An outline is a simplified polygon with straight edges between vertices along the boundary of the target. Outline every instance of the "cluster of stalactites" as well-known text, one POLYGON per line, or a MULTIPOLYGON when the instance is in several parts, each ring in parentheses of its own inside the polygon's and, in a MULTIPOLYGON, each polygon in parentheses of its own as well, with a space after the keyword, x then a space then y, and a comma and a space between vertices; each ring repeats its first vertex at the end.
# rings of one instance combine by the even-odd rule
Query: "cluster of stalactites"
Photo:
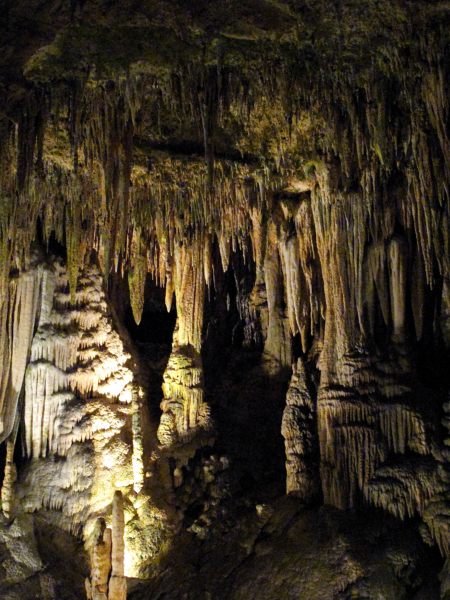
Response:
MULTIPOLYGON (((162 259, 150 257, 148 266, 163 268, 165 247, 160 231, 165 231, 172 240, 192 230, 205 229, 212 236, 217 235, 226 260, 227 246, 234 235, 240 237, 248 231, 249 179, 253 179, 259 205, 264 202, 264 188, 273 186, 280 176, 271 177, 266 169, 220 161, 206 162, 201 159, 186 160, 175 158, 133 156, 133 137, 145 87, 153 89, 152 82, 145 84, 132 78, 124 81, 84 88, 79 83, 65 89, 52 90, 50 107, 45 104, 34 107, 33 120, 41 113, 46 115, 47 133, 40 133, 39 173, 32 177, 32 170, 36 132, 33 124, 22 124, 23 134, 33 140, 26 153, 19 152, 18 164, 26 163, 26 176, 21 177, 18 197, 14 178, 3 186, 6 196, 0 222, 0 247, 3 271, 0 286, 6 287, 10 264, 18 264, 36 235, 37 221, 46 243, 54 234, 58 241, 66 243, 71 291, 76 290, 76 279, 83 266, 86 252, 96 248, 105 277, 111 272, 132 270, 130 279, 133 290, 141 287, 140 278, 144 272, 143 257, 151 248, 152 240, 157 238, 162 259), (214 171, 214 189, 211 189, 211 167, 214 171), (66 136, 70 141, 71 148, 64 148, 66 136), (143 240, 142 230, 149 232, 143 240), (136 254, 136 245, 142 249, 136 254)), ((137 300, 133 307, 137 320, 140 314, 137 300)))
POLYGON ((289 322, 292 335, 300 334, 303 352, 307 353, 310 336, 320 335, 320 325, 325 316, 322 275, 319 259, 313 214, 311 209, 310 192, 299 195, 294 201, 281 201, 277 219, 279 229, 278 244, 284 281, 285 293, 289 322))
POLYGON ((29 359, 33 335, 39 319, 49 311, 49 286, 51 286, 51 274, 43 265, 35 268, 31 266, 17 278, 10 281, 8 296, 4 299, 0 307, 1 329, 0 327, 1 369, 2 375, 0 383, 0 440, 6 439, 11 433, 17 418, 19 397, 22 389, 26 366, 29 359))
MULTIPOLYGON (((110 81, 72 81, 41 91, 37 85, 23 106, 15 137, 5 119, 0 122, 2 145, 1 176, 11 191, 10 212, 2 221, 1 241, 4 248, 11 247, 16 257, 27 251, 38 214, 42 216, 43 231, 48 238, 53 229, 59 238, 67 240, 70 277, 73 289, 84 249, 97 245, 106 273, 133 263, 130 241, 138 227, 146 227, 161 213, 165 228, 175 227, 177 236, 186 228, 213 226, 210 234, 248 232, 253 208, 246 190, 249 178, 253 178, 259 209, 268 190, 281 187, 296 161, 294 136, 316 135, 320 143, 310 145, 323 148, 339 162, 341 174, 331 185, 337 190, 361 184, 364 209, 375 216, 368 229, 381 230, 386 238, 386 222, 400 218, 403 226, 414 228, 426 281, 432 285, 436 260, 442 271, 448 246, 448 187, 450 148, 448 130, 447 66, 432 40, 421 40, 414 52, 419 64, 428 65, 415 82, 400 59, 399 49, 391 48, 390 72, 354 87, 329 75, 328 85, 323 86, 323 73, 313 72, 305 79, 303 69, 293 68, 286 57, 274 70, 269 64, 257 64, 263 75, 253 68, 180 67, 171 76, 137 75, 110 81), (187 115, 202 131, 206 159, 187 161, 150 157, 140 150, 133 153, 133 135, 143 141, 148 133, 139 129, 142 122, 152 130, 150 114, 157 105, 159 114, 184 123, 187 115), (251 137, 241 149, 253 153, 251 134, 247 129, 264 109, 274 130, 276 151, 273 160, 282 176, 270 172, 262 155, 260 169, 214 160, 214 128, 219 124, 225 128, 229 119, 251 137), (392 182, 399 169, 405 172, 404 201, 391 198, 396 191, 392 182), (20 190, 29 179, 31 192, 16 202, 14 180, 9 171, 16 172, 20 190), (63 160, 58 144, 67 137, 71 146, 63 160), (46 172, 46 179, 31 176, 33 164, 46 172), (381 211, 372 211, 369 205, 375 197, 381 202, 381 211), (277 108, 277 116, 267 110, 268 95, 277 108), (322 125, 316 131, 308 129, 315 120, 322 125), (61 193, 50 190, 57 185, 61 193)), ((291 326, 303 332, 306 318, 295 312, 290 315, 291 326)), ((379 230, 373 233, 373 243, 378 243, 379 230)))
POLYGON ((377 229, 382 221, 400 219, 403 227, 414 229, 427 283, 433 286, 437 264, 441 271, 447 267, 449 246, 448 227, 449 192, 447 184, 450 166, 450 146, 448 138, 449 106, 447 90, 448 68, 437 42, 438 36, 433 41, 420 39, 411 59, 427 66, 416 71, 406 68, 399 49, 393 48, 389 58, 391 73, 366 83, 357 91, 342 81, 334 82, 328 101, 322 103, 329 126, 325 129, 326 144, 340 165, 342 175, 336 183, 340 188, 350 186, 356 177, 359 182, 364 197, 370 204, 375 197, 381 204, 384 219, 372 222, 372 229, 377 229), (411 75, 420 72, 419 78, 411 75))

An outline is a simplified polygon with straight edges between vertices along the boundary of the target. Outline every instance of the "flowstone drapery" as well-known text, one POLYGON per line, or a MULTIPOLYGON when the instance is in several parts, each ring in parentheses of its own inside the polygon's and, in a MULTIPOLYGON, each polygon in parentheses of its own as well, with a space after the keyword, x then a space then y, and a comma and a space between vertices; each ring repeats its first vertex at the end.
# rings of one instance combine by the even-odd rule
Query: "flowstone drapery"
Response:
POLYGON ((107 537, 97 543, 99 519, 108 522, 112 517, 114 534, 113 567, 108 598, 125 599, 124 567, 128 576, 133 575, 154 551, 154 540, 159 537, 158 510, 148 502, 148 490, 144 489, 145 461, 149 469, 149 457, 143 454, 151 445, 142 439, 150 429, 145 400, 135 361, 125 347, 130 341, 118 331, 103 291, 103 279, 95 263, 88 263, 80 273, 74 294, 70 293, 68 271, 59 260, 51 259, 46 263, 38 262, 18 277, 19 286, 23 276, 27 281, 41 277, 40 305, 30 337, 24 371, 22 426, 25 453, 32 459, 26 466, 16 491, 13 457, 14 443, 8 440, 8 455, 2 491, 2 505, 5 516, 11 519, 17 506, 26 511, 47 510, 54 524, 83 537, 92 559, 92 598, 100 598, 104 594, 105 562, 109 551, 107 537), (127 527, 124 521, 123 493, 126 503, 127 527), (130 555, 124 552, 124 543, 128 544, 130 555))

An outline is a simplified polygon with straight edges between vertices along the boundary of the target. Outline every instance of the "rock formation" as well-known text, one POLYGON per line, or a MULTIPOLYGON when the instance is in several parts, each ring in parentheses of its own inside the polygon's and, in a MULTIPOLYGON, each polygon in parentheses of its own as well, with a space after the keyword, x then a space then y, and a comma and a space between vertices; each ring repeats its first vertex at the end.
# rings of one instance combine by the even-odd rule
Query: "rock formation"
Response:
POLYGON ((286 453, 287 460, 286 465, 287 478, 286 489, 287 493, 294 493, 307 502, 316 499, 320 490, 319 467, 319 447, 317 433, 317 417, 316 408, 308 388, 308 381, 304 363, 300 357, 297 363, 293 368, 293 372, 286 398, 286 407, 284 411, 281 432, 285 439, 286 453))
POLYGON ((6 597, 71 597, 52 569, 53 549, 68 545, 67 564, 87 552, 91 568, 72 587, 76 595, 85 579, 88 599, 123 600, 127 597, 195 597, 198 572, 205 573, 202 598, 241 597, 266 593, 263 578, 275 577, 266 594, 310 594, 307 599, 373 597, 445 598, 449 595, 450 519, 450 376, 450 141, 448 3, 407 2, 243 1, 192 3, 179 0, 131 2, 20 0, 4 3, 0 34, 0 457, 3 461, 0 586, 6 597), (366 554, 359 536, 348 531, 367 514, 367 532, 382 540, 380 555, 370 540, 366 554), (286 546, 286 570, 271 563, 285 532, 300 543, 286 546), (304 571, 309 561, 319 572, 289 581, 288 571, 298 558, 304 571), (328 544, 304 521, 310 513, 331 536, 328 544), (403 520, 409 544, 390 540, 382 519, 386 518, 399 539, 403 520), (254 556, 263 564, 255 590, 244 579, 255 575, 254 556), (316 541, 323 557, 302 547, 305 535, 316 541))

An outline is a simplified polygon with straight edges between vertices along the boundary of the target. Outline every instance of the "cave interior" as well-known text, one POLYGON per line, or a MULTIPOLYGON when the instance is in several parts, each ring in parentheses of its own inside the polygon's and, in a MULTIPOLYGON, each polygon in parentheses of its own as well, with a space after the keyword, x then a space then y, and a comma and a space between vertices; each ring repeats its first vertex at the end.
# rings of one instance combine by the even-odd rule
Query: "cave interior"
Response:
POLYGON ((450 1, 411 0, 1 0, 0 9, 0 591, 4 600, 285 600, 450 600, 450 1))

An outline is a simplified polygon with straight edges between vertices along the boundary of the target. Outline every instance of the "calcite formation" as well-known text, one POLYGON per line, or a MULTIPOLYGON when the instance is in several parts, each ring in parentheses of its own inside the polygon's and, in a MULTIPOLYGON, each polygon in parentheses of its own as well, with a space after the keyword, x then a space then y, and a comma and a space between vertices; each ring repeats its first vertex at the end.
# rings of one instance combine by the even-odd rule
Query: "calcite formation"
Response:
POLYGON ((17 471, 16 466, 14 463, 14 444, 10 439, 7 443, 6 454, 6 460, 4 477, 1 492, 2 510, 5 517, 9 520, 13 519, 15 515, 15 504, 16 500, 15 493, 15 485, 17 478, 17 471))
POLYGON ((300 357, 297 363, 293 368, 293 372, 286 399, 286 407, 283 414, 282 427, 281 431, 285 441, 287 459, 286 464, 287 479, 286 486, 287 493, 293 493, 307 502, 315 500, 320 492, 319 463, 319 448, 317 432, 317 416, 316 407, 308 387, 308 379, 304 363, 300 357))
MULTIPOLYGON (((21 0, 8 4, 0 35, 0 437, 6 456, 1 498, 6 529, 27 513, 40 512, 55 526, 82 538, 92 563, 86 589, 90 600, 124 600, 127 578, 151 578, 170 553, 170 540, 180 532, 208 539, 207 527, 228 519, 232 501, 238 520, 242 495, 259 504, 259 519, 273 519, 261 498, 275 496, 281 479, 286 479, 286 492, 312 505, 322 502, 342 510, 381 509, 402 520, 418 518, 424 543, 436 546, 444 557, 450 554, 449 362, 450 358, 450 141, 448 3, 405 2, 278 2, 229 0, 226 11, 220 3, 126 2, 120 7, 101 1, 31 3, 21 0), (283 472, 281 435, 254 453, 256 444, 272 426, 284 437, 286 460, 283 472), (249 373, 267 383, 267 394, 248 385, 249 373), (200 469, 211 463, 217 466, 206 476, 200 469)), ((353 572, 332 593, 369 593, 353 572)), ((448 564, 442 574, 442 598, 448 593, 448 564)))
POLYGON ((124 575, 124 535, 125 531, 123 499, 121 491, 117 491, 114 496, 112 507, 112 523, 111 528, 106 528, 105 522, 101 519, 97 520, 94 538, 90 552, 91 556, 91 578, 86 580, 86 591, 88 600, 126 600, 126 581, 124 575))

